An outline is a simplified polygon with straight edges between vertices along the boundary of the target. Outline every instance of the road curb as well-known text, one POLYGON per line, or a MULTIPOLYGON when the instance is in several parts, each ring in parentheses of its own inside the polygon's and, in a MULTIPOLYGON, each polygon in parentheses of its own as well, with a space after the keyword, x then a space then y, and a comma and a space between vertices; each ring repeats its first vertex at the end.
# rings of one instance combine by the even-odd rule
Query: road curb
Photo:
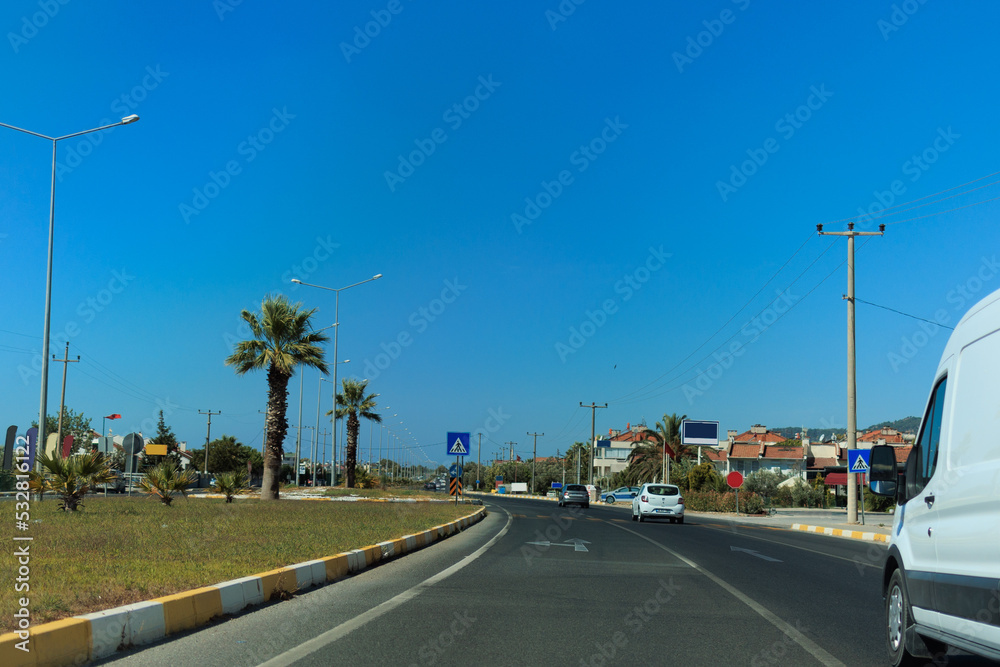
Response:
POLYGON ((158 641, 172 634, 196 628, 226 614, 232 614, 309 587, 331 583, 379 562, 423 548, 452 535, 483 519, 487 509, 481 507, 474 512, 453 522, 433 527, 420 533, 382 542, 339 554, 147 601, 47 623, 24 631, 26 636, 15 633, 0 635, 0 665, 7 667, 59 667, 82 664, 111 656, 117 651, 158 641), (27 640, 28 652, 17 648, 27 640))
POLYGON ((791 529, 807 532, 854 539, 858 540, 879 542, 886 543, 890 542, 890 535, 881 533, 857 531, 802 524, 792 524, 791 529))

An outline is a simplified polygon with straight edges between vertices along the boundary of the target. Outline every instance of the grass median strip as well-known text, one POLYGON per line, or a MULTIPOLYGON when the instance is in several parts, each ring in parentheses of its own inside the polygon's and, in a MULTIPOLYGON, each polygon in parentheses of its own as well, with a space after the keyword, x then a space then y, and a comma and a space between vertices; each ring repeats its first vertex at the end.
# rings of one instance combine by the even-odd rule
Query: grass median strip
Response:
MULTIPOLYGON (((215 499, 181 500, 168 507, 147 498, 88 498, 84 510, 72 514, 59 511, 55 499, 32 503, 30 531, 31 550, 29 591, 0 596, 0 633, 13 631, 18 597, 29 597, 33 625, 180 592, 355 549, 432 528, 472 513, 474 507, 441 503, 321 503, 286 501, 263 503, 251 500, 230 504, 215 499)), ((18 567, 11 548, 0 551, 0 581, 14 582, 18 567)), ((13 524, 14 503, 0 503, 0 517, 13 524)))

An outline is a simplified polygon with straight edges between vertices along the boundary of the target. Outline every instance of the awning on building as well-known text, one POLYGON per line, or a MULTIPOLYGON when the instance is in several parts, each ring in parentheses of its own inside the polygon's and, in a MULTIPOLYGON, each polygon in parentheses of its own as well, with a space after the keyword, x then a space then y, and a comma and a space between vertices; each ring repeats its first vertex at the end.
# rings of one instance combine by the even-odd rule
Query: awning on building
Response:
MULTIPOLYGON (((847 481, 848 473, 844 472, 832 472, 827 474, 824 480, 825 485, 830 486, 847 486, 848 482, 847 481)), ((865 474, 861 473, 856 473, 856 480, 858 484, 867 484, 867 479, 865 474)))

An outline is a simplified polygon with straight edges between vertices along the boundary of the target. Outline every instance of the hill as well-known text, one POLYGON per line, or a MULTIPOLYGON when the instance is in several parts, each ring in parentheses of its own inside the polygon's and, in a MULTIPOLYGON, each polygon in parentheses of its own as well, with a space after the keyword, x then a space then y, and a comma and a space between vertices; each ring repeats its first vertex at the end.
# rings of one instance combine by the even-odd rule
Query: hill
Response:
MULTIPOLYGON (((920 423, 920 417, 909 416, 900 420, 879 422, 866 428, 859 427, 859 433, 885 427, 895 429, 905 433, 916 433, 920 423)), ((808 434, 811 441, 815 442, 822 439, 829 442, 835 433, 842 437, 846 431, 846 427, 840 428, 808 428, 808 434)), ((769 428, 770 431, 777 433, 787 438, 793 438, 803 430, 801 426, 769 428)))

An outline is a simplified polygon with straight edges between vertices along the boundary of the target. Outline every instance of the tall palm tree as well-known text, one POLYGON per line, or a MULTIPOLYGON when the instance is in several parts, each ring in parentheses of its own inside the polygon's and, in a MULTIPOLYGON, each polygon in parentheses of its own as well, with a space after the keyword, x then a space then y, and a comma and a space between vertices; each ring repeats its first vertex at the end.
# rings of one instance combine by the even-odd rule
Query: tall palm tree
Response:
POLYGON ((326 374, 327 370, 323 349, 317 344, 329 340, 326 335, 312 329, 311 318, 316 309, 303 310, 300 303, 293 304, 283 295, 267 295, 262 302, 260 314, 242 310, 241 317, 249 327, 253 338, 239 342, 225 363, 234 367, 237 374, 266 369, 268 385, 264 466, 261 495, 262 500, 277 500, 279 496, 279 484, 283 442, 287 432, 287 385, 297 366, 311 366, 326 374))
POLYGON ((679 416, 674 413, 670 415, 664 414, 661 422, 656 422, 654 430, 647 429, 643 434, 653 437, 670 450, 670 458, 675 460, 684 456, 688 455, 687 448, 682 446, 680 442, 680 433, 681 423, 688 417, 685 415, 679 416))
POLYGON ((636 445, 630 452, 628 458, 628 466, 624 472, 629 484, 640 484, 644 482, 653 481, 662 476, 661 470, 663 453, 663 449, 659 442, 651 440, 644 440, 636 445))
MULTIPOLYGON (((381 423, 381 416, 375 411, 377 394, 364 395, 369 381, 363 380, 344 379, 342 382, 343 392, 337 394, 336 399, 337 406, 336 416, 339 420, 347 416, 347 443, 345 459, 346 473, 346 488, 353 488, 355 484, 355 470, 357 459, 357 451, 360 422, 359 416, 375 423, 381 423)), ((333 412, 327 411, 328 416, 333 412)))

